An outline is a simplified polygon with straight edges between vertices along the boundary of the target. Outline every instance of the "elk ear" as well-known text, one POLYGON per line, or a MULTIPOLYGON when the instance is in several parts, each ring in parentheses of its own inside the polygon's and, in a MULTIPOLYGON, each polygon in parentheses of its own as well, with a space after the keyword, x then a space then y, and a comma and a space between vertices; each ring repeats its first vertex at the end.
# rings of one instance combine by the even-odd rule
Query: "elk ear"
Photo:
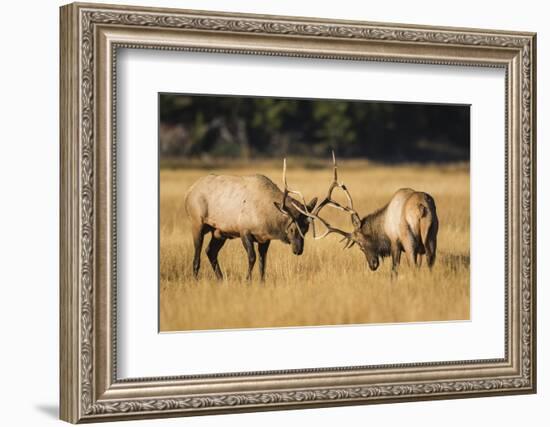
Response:
POLYGON ((282 208, 282 205, 278 202, 273 202, 278 211, 284 214, 285 215, 289 216, 288 212, 282 208))
POLYGON ((356 215, 352 215, 352 222, 353 226, 357 229, 361 228, 361 219, 356 215))
POLYGON ((317 203, 318 198, 316 197, 314 197, 307 205, 307 211, 310 212, 314 209, 317 203))

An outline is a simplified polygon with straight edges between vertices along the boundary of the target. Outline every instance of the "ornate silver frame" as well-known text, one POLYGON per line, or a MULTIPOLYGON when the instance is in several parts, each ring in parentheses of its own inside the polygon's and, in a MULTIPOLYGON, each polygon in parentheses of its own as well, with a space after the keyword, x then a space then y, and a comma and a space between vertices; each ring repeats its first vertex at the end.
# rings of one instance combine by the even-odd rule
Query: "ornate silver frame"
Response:
POLYGON ((535 127, 535 33, 432 27, 287 17, 236 14, 90 4, 73 4, 61 7, 60 133, 61 137, 60 348, 61 419, 74 423, 82 422, 296 408, 527 393, 536 392, 535 250, 536 246, 535 127), (117 47, 163 49, 341 59, 500 67, 506 69, 506 212, 505 355, 503 359, 283 371, 166 378, 116 379, 116 280, 115 185, 116 160, 114 148, 116 75, 114 71, 117 47))

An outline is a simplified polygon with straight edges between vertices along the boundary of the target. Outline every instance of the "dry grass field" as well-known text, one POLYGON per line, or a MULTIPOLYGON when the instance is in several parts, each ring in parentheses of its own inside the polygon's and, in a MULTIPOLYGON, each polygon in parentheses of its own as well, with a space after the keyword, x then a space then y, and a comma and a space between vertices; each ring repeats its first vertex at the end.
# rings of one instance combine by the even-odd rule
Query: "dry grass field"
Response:
MULTIPOLYGON (((351 324, 456 320, 465 320, 470 318, 470 214, 469 165, 425 166, 382 166, 358 162, 340 161, 339 166, 339 179, 347 184, 359 214, 364 215, 384 205, 395 191, 404 186, 430 193, 435 198, 440 223, 436 264, 431 273, 425 265, 419 270, 407 265, 406 257, 402 256, 398 279, 392 281, 390 273, 391 261, 388 257, 375 273, 369 270, 363 253, 356 247, 344 251, 337 235, 330 235, 320 241, 314 241, 309 231, 302 256, 293 255, 289 246, 277 241, 272 243, 268 255, 265 284, 260 283, 257 263, 252 283, 245 282, 247 259, 241 241, 237 239, 228 241, 218 256, 225 276, 224 282, 217 282, 204 252, 210 236, 205 239, 199 280, 194 280, 192 274, 193 245, 184 206, 184 194, 193 182, 209 172, 240 175, 263 173, 280 186, 281 166, 274 163, 258 163, 252 166, 207 169, 195 168, 161 169, 160 176, 160 331, 171 331, 351 324)), ((289 185, 302 191, 308 201, 315 196, 323 198, 331 179, 330 163, 324 168, 294 168, 290 159, 288 173, 289 185)), ((327 209, 322 213, 333 225, 350 230, 350 217, 338 211, 327 209)))

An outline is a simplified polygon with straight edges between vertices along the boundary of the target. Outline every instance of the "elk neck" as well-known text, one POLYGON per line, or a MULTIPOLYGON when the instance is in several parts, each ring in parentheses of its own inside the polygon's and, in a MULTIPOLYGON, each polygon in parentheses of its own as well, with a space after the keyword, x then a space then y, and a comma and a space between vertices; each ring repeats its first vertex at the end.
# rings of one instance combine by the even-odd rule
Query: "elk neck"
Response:
POLYGON ((389 256, 391 252, 391 242, 385 232, 384 227, 385 216, 388 204, 385 206, 366 216, 361 221, 361 230, 363 234, 369 238, 380 256, 389 256))

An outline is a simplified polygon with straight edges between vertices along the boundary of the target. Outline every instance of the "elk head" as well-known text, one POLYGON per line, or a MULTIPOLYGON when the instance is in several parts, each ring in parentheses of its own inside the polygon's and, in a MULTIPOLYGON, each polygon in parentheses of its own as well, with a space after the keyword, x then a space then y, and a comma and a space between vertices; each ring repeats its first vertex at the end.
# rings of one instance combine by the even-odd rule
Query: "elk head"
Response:
POLYGON ((296 203, 294 206, 299 212, 311 219, 314 239, 318 240, 323 238, 332 233, 340 234, 342 237, 341 241, 345 241, 344 248, 350 248, 356 244, 364 254, 370 269, 374 272, 379 266, 379 257, 372 240, 367 233, 363 233, 363 223, 358 213, 354 210, 352 197, 344 183, 338 182, 337 167, 335 155, 333 150, 332 154, 333 164, 333 179, 329 187, 327 195, 311 212, 301 209, 296 203), (347 232, 331 226, 326 220, 319 216, 320 212, 326 205, 346 212, 350 214, 352 223, 354 228, 353 232, 347 232), (348 202, 348 206, 343 206, 332 198, 332 193, 337 188, 341 189, 344 193, 348 202), (325 232, 317 236, 314 220, 320 221, 325 226, 325 232))
POLYGON ((317 202, 317 197, 314 198, 307 204, 304 197, 299 191, 289 189, 286 177, 286 157, 283 161, 283 179, 284 189, 281 203, 275 202, 274 203, 278 210, 288 218, 288 220, 285 228, 286 242, 290 244, 295 255, 301 255, 303 252, 305 235, 308 231, 312 219, 309 212, 313 210, 317 202), (301 205, 291 198, 288 197, 289 193, 294 194, 299 196, 302 203, 301 205))

